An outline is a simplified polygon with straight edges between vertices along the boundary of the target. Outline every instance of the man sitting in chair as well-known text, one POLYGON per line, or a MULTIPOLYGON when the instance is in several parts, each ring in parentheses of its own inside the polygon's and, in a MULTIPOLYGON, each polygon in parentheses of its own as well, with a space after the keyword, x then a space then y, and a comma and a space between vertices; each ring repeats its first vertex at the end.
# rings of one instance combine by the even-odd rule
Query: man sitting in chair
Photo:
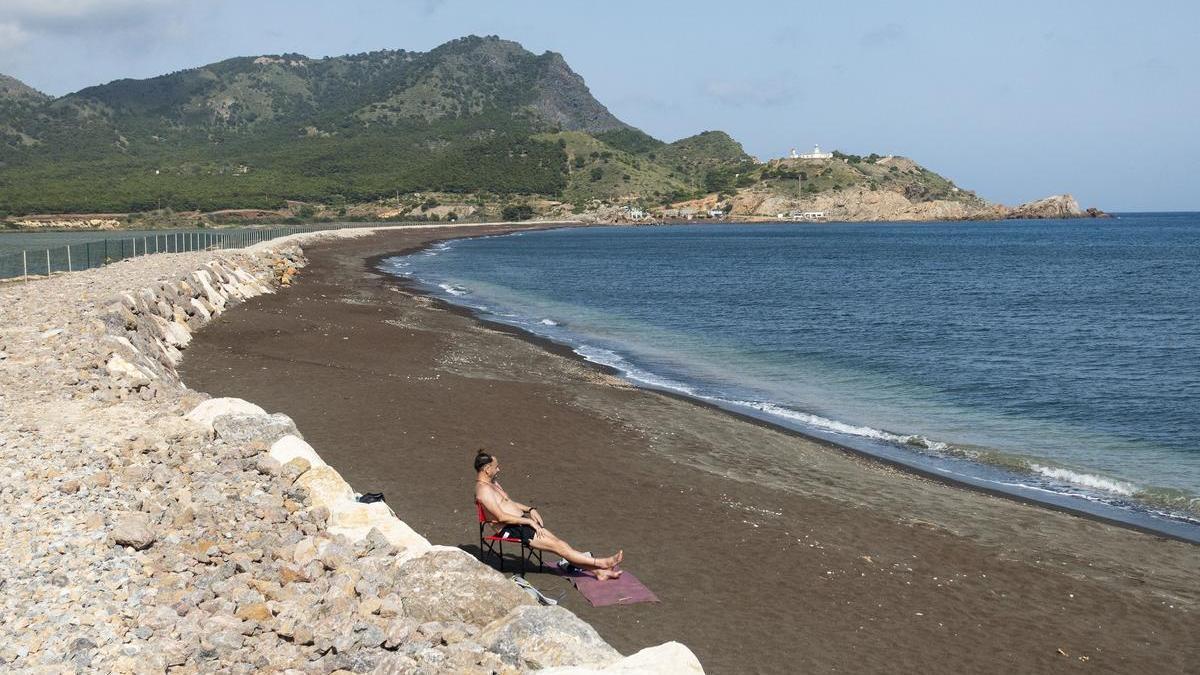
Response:
POLYGON ((623 560, 623 551, 619 551, 613 556, 598 558, 576 550, 544 527, 543 518, 536 508, 527 506, 513 500, 495 480, 500 468, 498 460, 484 450, 479 450, 474 461, 477 477, 475 493, 476 499, 484 508, 499 536, 520 540, 531 548, 553 553, 602 580, 613 579, 621 576, 621 571, 613 568, 623 560))

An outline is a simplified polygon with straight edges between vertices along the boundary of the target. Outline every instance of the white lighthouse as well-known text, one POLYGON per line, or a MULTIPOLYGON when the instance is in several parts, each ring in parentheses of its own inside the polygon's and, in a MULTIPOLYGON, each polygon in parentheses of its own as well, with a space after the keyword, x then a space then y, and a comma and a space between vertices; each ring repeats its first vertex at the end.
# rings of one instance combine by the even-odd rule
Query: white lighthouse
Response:
POLYGON ((798 154, 794 148, 791 150, 790 157, 792 159, 810 159, 814 160, 825 159, 830 159, 833 157, 832 153, 822 152, 819 145, 814 145, 813 151, 809 153, 798 154))

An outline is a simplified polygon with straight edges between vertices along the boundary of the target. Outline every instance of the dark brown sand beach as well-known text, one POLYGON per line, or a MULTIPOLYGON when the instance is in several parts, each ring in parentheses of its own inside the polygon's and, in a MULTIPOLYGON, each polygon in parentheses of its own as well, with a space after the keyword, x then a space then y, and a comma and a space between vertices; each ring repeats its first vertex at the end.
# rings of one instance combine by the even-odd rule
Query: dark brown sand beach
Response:
MULTIPOLYGON (((381 491, 401 518, 433 542, 477 550, 471 462, 476 448, 486 445, 503 460, 502 483, 515 498, 540 506, 551 529, 580 548, 606 555, 623 547, 629 568, 660 596, 662 603, 593 609, 572 589, 563 601, 624 653, 673 639, 691 646, 709 673, 792 672, 1198 672, 1200 666, 1200 547, 931 480, 789 433, 676 397, 635 389, 559 350, 448 308, 373 270, 372 258, 444 238, 489 232, 474 228, 387 233, 314 245, 306 251, 311 262, 291 289, 249 301, 200 331, 180 370, 188 386, 217 396, 238 396, 293 417, 309 442, 360 492, 381 491)), ((533 573, 528 579, 553 596, 569 588, 561 578, 533 573)))

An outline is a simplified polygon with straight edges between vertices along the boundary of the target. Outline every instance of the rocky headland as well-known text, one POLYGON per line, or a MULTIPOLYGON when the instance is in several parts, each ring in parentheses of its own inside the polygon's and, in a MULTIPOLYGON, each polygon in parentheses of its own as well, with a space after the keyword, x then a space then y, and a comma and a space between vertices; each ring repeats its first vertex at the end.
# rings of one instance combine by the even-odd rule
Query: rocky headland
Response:
POLYGON ((29 671, 178 672, 524 672, 703 672, 688 648, 671 642, 624 658, 588 625, 564 608, 539 605, 512 582, 457 548, 433 545, 402 522, 385 503, 360 504, 352 487, 306 441, 291 419, 238 399, 215 399, 188 389, 175 371, 195 331, 240 302, 288 286, 305 265, 301 243, 328 236, 355 237, 373 232, 362 229, 299 235, 241 250, 147 256, 48 280, 0 285, 0 562, 3 610, 0 614, 0 669, 29 671))
MULTIPOLYGON (((776 191, 754 188, 739 191, 734 195, 723 199, 716 195, 681 203, 656 213, 669 219, 693 217, 706 218, 710 210, 719 210, 732 220, 772 221, 801 214, 821 214, 818 219, 845 222, 987 220, 1024 219, 1059 219, 1108 217, 1107 213, 1094 208, 1082 209, 1071 194, 1054 195, 1012 207, 977 199, 914 199, 900 191, 862 187, 853 187, 807 195, 803 198, 781 195, 776 191)), ((620 217, 620 211, 614 211, 615 217, 620 217)))

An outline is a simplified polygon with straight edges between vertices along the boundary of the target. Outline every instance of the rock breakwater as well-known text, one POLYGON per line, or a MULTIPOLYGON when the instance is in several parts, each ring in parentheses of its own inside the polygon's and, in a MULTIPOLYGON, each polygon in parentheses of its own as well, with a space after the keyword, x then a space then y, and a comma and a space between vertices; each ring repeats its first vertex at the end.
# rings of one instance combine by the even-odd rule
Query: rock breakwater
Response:
MULTIPOLYGON (((431 545, 381 503, 361 504, 338 472, 323 461, 290 419, 237 399, 213 399, 185 387, 175 369, 194 332, 239 302, 272 291, 304 270, 302 242, 327 236, 318 233, 231 251, 151 256, 34 283, 0 285, 0 523, 1 669, 127 672, 517 672, 548 667, 558 672, 701 672, 688 649, 673 642, 624 658, 566 609, 540 606, 501 574, 455 548, 431 545)), ((362 236, 371 230, 343 230, 331 236, 362 236)))

